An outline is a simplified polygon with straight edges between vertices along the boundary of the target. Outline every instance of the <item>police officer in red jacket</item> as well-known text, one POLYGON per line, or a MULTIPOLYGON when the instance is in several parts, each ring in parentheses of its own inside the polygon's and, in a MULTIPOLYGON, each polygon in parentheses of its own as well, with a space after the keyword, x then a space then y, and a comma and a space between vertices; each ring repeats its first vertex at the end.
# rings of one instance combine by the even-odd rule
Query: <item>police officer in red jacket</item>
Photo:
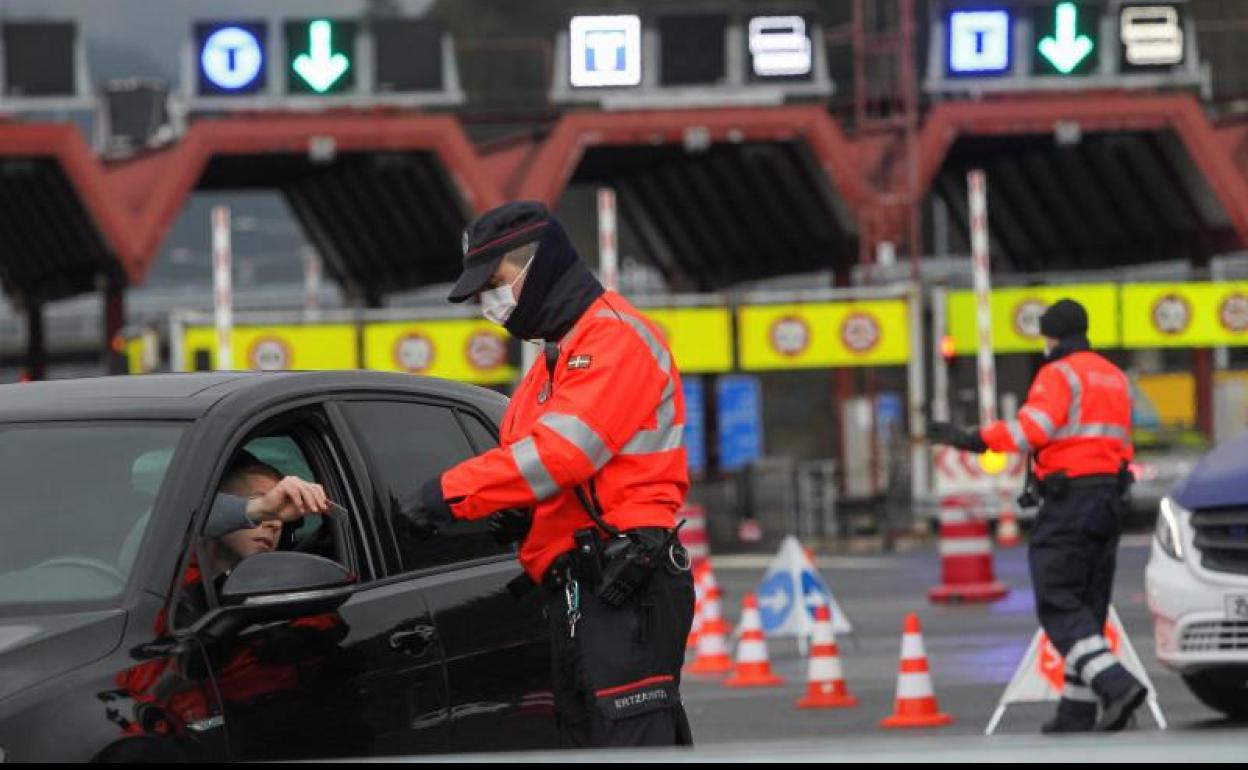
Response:
POLYGON ((945 423, 932 424, 929 438, 973 452, 987 451, 1032 453, 1032 470, 1042 500, 1030 544, 1029 559, 1038 615, 1046 634, 1066 660, 1065 686, 1056 717, 1044 725, 1045 733, 1121 729, 1147 697, 1147 690, 1113 655, 1103 634, 1110 600, 1125 492, 1130 483, 1127 466, 1134 454, 1130 440, 1131 403, 1127 376, 1109 361, 1091 350, 1087 337, 1088 321, 1085 309, 1072 299, 1061 299, 1042 314, 1039 327, 1045 338, 1046 358, 1017 417, 967 432, 945 423), (1103 712, 1097 721, 1098 700, 1103 712))
POLYGON ((538 202, 517 202, 488 211, 470 224, 465 233, 464 271, 449 297, 454 303, 477 298, 484 316, 521 340, 542 340, 544 354, 516 389, 502 423, 499 447, 455 466, 424 485, 418 500, 401 501, 401 510, 418 537, 457 519, 488 518, 497 536, 520 538, 519 560, 533 582, 545 587, 553 641, 555 696, 562 744, 573 746, 691 744, 691 736, 677 687, 695 598, 686 554, 675 537, 675 517, 688 489, 687 460, 682 440, 685 412, 679 372, 660 331, 620 295, 604 290, 576 253, 560 223, 538 202))

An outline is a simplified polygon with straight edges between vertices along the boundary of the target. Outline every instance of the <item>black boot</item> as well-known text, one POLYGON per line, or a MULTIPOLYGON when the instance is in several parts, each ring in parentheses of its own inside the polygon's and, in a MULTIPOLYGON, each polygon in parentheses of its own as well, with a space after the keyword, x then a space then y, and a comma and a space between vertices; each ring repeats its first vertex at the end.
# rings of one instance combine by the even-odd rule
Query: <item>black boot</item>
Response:
POLYGON ((1091 702, 1077 701, 1064 698, 1059 703, 1057 711, 1054 717, 1043 724, 1040 731, 1044 734, 1091 732, 1096 724, 1097 705, 1091 702))
POLYGON ((1148 695, 1148 690, 1132 676, 1132 683, 1120 693, 1105 699, 1103 703, 1103 713, 1095 728, 1096 731, 1119 731, 1125 727, 1135 711, 1144 703, 1148 695))

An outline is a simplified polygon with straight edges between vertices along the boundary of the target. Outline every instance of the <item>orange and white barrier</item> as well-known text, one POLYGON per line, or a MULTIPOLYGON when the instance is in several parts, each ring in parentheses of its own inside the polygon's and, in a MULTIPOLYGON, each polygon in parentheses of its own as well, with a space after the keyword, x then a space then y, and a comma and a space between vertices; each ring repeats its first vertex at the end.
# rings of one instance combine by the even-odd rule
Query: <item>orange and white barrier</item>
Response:
POLYGON ((763 687, 783 684, 783 679, 773 673, 770 667, 768 652, 755 595, 751 593, 745 595, 740 625, 740 639, 738 643, 735 669, 732 676, 724 682, 726 687, 763 687))
POLYGON ((1017 517, 1012 508, 1008 508, 1000 514, 997 524, 997 546, 1004 548, 1017 547, 1021 542, 1021 534, 1017 517))
POLYGON ((848 690, 844 681, 838 648, 828 606, 820 603, 815 610, 815 619, 812 634, 808 670, 806 695, 797 701, 797 708, 804 709, 836 708, 854 706, 858 701, 848 690))
POLYGON ((689 553, 692 568, 696 571, 709 563, 710 554, 706 520, 707 516, 705 508, 698 504, 687 504, 679 511, 676 518, 685 521, 678 534, 679 540, 689 553))
POLYGON ((906 616, 902 637, 900 661, 894 713, 880 722, 880 726, 887 728, 932 727, 950 724, 954 721, 952 717, 940 711, 934 692, 922 637, 920 624, 917 615, 911 613, 906 616))
POLYGON ((1005 596, 1009 589, 995 578, 991 539, 987 521, 973 513, 976 504, 963 498, 947 497, 941 499, 939 552, 941 556, 941 583, 929 589, 928 596, 931 601, 941 603, 994 601, 1005 596))
POLYGON ((729 672, 733 666, 727 644, 727 628, 722 616, 721 596, 712 571, 708 567, 705 572, 703 583, 704 595, 700 626, 697 641, 697 651, 695 659, 685 670, 691 674, 717 674, 729 672))

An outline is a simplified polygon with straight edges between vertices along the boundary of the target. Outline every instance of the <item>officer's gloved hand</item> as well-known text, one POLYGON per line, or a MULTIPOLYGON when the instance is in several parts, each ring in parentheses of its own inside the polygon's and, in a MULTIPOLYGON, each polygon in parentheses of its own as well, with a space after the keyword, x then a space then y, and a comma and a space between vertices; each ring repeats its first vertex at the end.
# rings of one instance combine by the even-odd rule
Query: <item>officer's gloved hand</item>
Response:
POLYGON ((986 452, 988 448, 983 440, 978 429, 963 429, 946 422, 932 422, 927 429, 927 438, 934 443, 946 444, 957 448, 976 453, 986 452))
POLYGON ((489 518, 488 523, 489 531, 494 540, 501 545, 506 545, 523 540, 527 536, 532 524, 532 517, 529 511, 521 509, 505 509, 493 513, 489 518))
POLYGON ((442 495, 440 478, 435 478, 426 482, 419 492, 405 494, 397 502, 397 523, 405 528, 410 536, 419 540, 425 540, 434 535, 438 529, 454 521, 449 507, 442 495))

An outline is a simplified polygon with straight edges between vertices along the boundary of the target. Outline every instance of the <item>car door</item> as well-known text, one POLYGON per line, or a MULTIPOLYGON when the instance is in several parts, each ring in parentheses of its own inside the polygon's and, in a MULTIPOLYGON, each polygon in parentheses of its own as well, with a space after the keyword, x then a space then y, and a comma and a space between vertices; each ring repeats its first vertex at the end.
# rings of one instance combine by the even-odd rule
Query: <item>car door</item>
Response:
MULTIPOLYGON (((220 697, 231 757, 237 760, 299 759, 350 756, 382 756, 440 752, 447 748, 448 707, 445 672, 432 614, 419 588, 407 582, 389 580, 376 566, 376 540, 360 513, 366 489, 356 479, 340 440, 321 406, 304 407, 275 417, 249 433, 229 451, 244 450, 282 475, 306 475, 325 486, 328 496, 342 505, 308 532, 307 522, 282 535, 283 546, 334 559, 359 577, 358 588, 337 611, 253 626, 221 638, 202 639, 220 697)), ((197 563, 204 574, 196 589, 209 609, 223 581, 211 574, 205 539, 200 537, 197 563)))
POLYGON ((448 468, 496 444, 496 429, 483 415, 467 405, 399 398, 362 398, 341 401, 342 414, 367 461, 374 488, 381 491, 375 510, 382 520, 377 529, 389 535, 390 566, 420 586, 432 612, 444 653, 450 695, 450 747, 455 751, 553 747, 555 740, 549 637, 542 611, 541 591, 525 578, 515 559, 514 547, 496 544, 488 533, 486 520, 454 523, 424 542, 411 539, 402 527, 387 526, 396 502, 448 468))

